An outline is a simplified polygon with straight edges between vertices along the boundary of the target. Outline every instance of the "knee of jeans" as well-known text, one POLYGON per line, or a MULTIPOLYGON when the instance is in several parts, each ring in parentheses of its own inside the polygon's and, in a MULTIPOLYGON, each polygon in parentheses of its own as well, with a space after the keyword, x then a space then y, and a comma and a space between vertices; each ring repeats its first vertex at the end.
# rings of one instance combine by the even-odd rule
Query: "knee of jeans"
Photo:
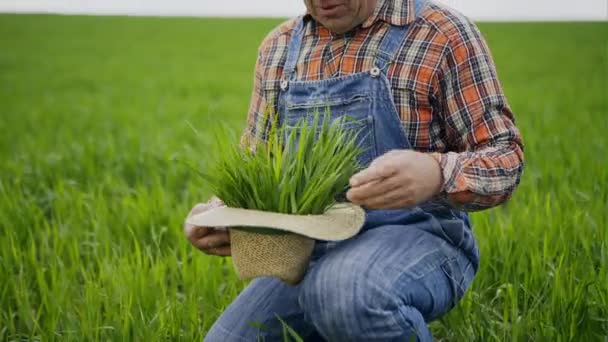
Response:
POLYGON ((327 338, 331 339, 335 337, 342 341, 349 336, 357 337, 361 329, 367 329, 362 325, 364 321, 371 323, 380 319, 387 319, 381 316, 385 308, 392 306, 389 302, 395 299, 389 294, 390 287, 377 271, 358 265, 350 264, 344 260, 326 260, 311 270, 301 285, 301 291, 298 299, 301 307, 305 313, 305 319, 327 338))

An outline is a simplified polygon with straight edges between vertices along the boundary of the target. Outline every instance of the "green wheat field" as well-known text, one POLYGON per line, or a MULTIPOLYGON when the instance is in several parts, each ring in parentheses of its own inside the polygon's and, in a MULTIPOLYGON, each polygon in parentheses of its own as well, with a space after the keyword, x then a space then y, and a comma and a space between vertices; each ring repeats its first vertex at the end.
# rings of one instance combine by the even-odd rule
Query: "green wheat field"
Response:
MULTIPOLYGON (((281 20, 0 15, 0 341, 174 340, 200 340, 220 313, 246 284, 235 277, 230 260, 208 257, 190 247, 182 233, 182 222, 192 205, 211 196, 204 183, 175 157, 206 161, 214 144, 212 132, 223 126, 234 129, 236 142, 245 122, 258 43, 281 20), (198 139, 192 126, 203 135, 198 139)), ((479 24, 491 47, 502 81, 525 140, 526 168, 518 192, 507 205, 472 216, 482 255, 480 271, 466 298, 449 314, 431 325, 437 339, 444 341, 608 341, 608 23, 479 24)))

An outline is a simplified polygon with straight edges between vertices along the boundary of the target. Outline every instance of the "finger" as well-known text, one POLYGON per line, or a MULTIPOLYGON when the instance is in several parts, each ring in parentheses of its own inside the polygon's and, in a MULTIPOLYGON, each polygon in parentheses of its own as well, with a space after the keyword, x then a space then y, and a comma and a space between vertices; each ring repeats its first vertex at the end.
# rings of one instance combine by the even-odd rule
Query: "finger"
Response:
POLYGON ((227 231, 225 231, 213 230, 215 231, 211 234, 202 239, 207 240, 206 242, 209 247, 212 248, 218 247, 226 244, 230 244, 230 238, 227 231))
MULTIPOLYGON (((187 218, 191 218, 193 216, 204 212, 217 207, 223 206, 223 202, 215 198, 211 202, 205 203, 199 203, 194 206, 191 210, 187 216, 187 218)), ((209 232, 209 227, 201 227, 185 223, 184 222, 184 231, 187 236, 190 240, 195 239, 199 239, 208 234, 209 232)))
POLYGON ((361 201, 360 205, 364 206, 364 207, 372 209, 388 209, 388 207, 393 207, 395 204, 405 200, 403 197, 403 189, 395 189, 397 190, 390 191, 386 193, 361 201))
POLYGON ((396 169, 382 162, 377 160, 378 162, 371 165, 367 168, 359 172, 351 177, 350 182, 350 187, 357 187, 363 184, 368 183, 374 181, 379 181, 383 179, 392 176, 396 171, 396 169))
POLYGON ((189 213, 187 217, 189 218, 193 216, 204 212, 218 207, 224 206, 225 204, 220 200, 216 197, 213 197, 209 202, 205 203, 199 203, 194 206, 189 213))
POLYGON ((189 241, 193 243, 208 235, 212 233, 213 228, 205 227, 201 227, 188 224, 186 224, 185 227, 185 233, 189 241))
POLYGON ((190 217, 203 212, 209 209, 209 204, 207 203, 198 203, 192 208, 187 217, 190 218, 190 217))
POLYGON ((357 187, 352 188, 348 191, 346 195, 349 200, 354 203, 362 202, 382 195, 404 186, 404 183, 399 177, 394 176, 386 178, 379 181, 375 181, 369 182, 357 187))
POLYGON ((409 196, 403 197, 403 195, 396 195, 394 196, 390 195, 383 199, 378 199, 378 201, 370 202, 369 204, 363 205, 367 208, 372 209, 403 209, 412 207, 416 205, 415 201, 413 196, 409 196))
POLYGON ((207 250, 225 245, 230 243, 230 239, 228 233, 223 231, 217 231, 215 232, 195 241, 195 246, 202 250, 207 250))
POLYGON ((212 207, 213 208, 221 206, 225 206, 224 202, 222 200, 215 196, 213 196, 207 203, 211 205, 212 207))
POLYGON ((213 248, 207 251, 206 250, 207 254, 213 255, 226 257, 227 256, 231 256, 231 250, 230 245, 225 245, 219 247, 213 248))

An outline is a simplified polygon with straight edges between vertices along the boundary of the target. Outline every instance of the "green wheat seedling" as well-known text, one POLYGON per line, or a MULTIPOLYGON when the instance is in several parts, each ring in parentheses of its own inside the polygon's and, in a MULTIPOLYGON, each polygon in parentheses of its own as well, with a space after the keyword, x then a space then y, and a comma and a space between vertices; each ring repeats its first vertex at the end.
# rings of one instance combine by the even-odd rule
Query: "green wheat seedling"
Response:
MULTIPOLYGON (((293 126, 280 125, 276 119, 272 120, 268 132, 267 139, 246 147, 235 144, 218 144, 216 159, 212 166, 199 173, 216 196, 223 200, 226 205, 233 207, 299 215, 312 214, 322 214, 325 210, 336 202, 336 197, 347 189, 349 179, 358 169, 357 157, 360 151, 356 143, 356 132, 345 128, 345 124, 353 119, 345 117, 331 121, 328 115, 322 115, 316 112, 311 120, 301 119, 293 126)), ((217 141, 227 141, 221 138, 217 141)))

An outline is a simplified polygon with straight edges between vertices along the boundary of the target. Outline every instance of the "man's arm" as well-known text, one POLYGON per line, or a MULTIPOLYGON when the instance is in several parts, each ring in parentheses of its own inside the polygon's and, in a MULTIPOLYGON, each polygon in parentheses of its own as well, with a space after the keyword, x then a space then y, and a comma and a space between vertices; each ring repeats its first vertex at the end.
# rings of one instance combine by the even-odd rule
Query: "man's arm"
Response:
POLYGON ((262 48, 260 48, 255 66, 254 75, 253 87, 247 118, 247 124, 241 138, 241 145, 252 147, 257 141, 263 137, 263 132, 260 132, 260 127, 265 127, 264 116, 268 106, 265 97, 264 90, 262 86, 263 62, 262 48))
POLYGON ((444 122, 448 148, 453 152, 431 154, 409 150, 395 150, 381 156, 374 160, 369 167, 353 176, 350 182, 351 187, 346 197, 354 203, 374 209, 391 209, 415 206, 437 196, 447 201, 452 206, 466 211, 480 210, 500 204, 509 198, 520 180, 523 164, 523 148, 520 134, 514 124, 513 117, 498 81, 494 65, 485 42, 473 24, 462 22, 463 26, 449 25, 457 28, 446 41, 445 54, 436 76, 438 88, 434 95, 444 122))
POLYGON ((440 104, 450 148, 457 152, 437 153, 431 154, 440 164, 443 177, 441 195, 453 206, 469 211, 483 209, 498 205, 510 198, 519 181, 523 167, 523 146, 522 139, 497 77, 495 66, 486 43, 478 30, 472 23, 466 30, 457 35, 451 35, 438 76, 439 89, 435 95, 440 104))
POLYGON ((247 125, 243 134, 241 141, 244 146, 251 146, 260 141, 265 141, 269 124, 278 111, 277 100, 280 81, 280 77, 287 53, 287 46, 290 38, 289 34, 295 25, 297 19, 291 19, 278 26, 266 36, 260 45, 255 66, 253 88, 247 119, 247 125))

